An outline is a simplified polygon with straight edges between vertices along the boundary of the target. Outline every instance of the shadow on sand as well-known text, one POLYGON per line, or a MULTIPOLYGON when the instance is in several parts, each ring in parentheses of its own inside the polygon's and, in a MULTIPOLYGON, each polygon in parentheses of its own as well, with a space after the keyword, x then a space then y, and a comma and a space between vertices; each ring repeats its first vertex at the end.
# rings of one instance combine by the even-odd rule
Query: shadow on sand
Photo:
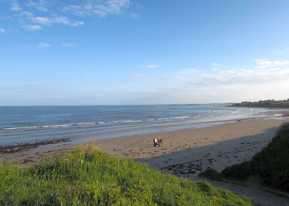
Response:
POLYGON ((139 161, 147 163, 153 167, 160 169, 166 169, 174 171, 178 169, 186 169, 186 167, 191 164, 197 167, 197 169, 191 168, 187 168, 192 170, 186 172, 190 173, 197 174, 198 172, 206 170, 208 167, 213 168, 219 171, 225 168, 225 167, 251 159, 253 155, 257 153, 269 143, 274 135, 278 129, 278 127, 274 127, 266 130, 256 135, 246 136, 229 140, 221 141, 207 145, 198 147, 194 147, 187 149, 179 148, 179 151, 174 152, 151 158, 139 159, 139 161))
MULTIPOLYGON (((199 173, 209 168, 212 168, 220 171, 229 166, 235 164, 250 160, 255 154, 263 149, 272 139, 279 127, 273 127, 262 132, 256 135, 242 137, 230 140, 223 141, 204 146, 186 149, 152 158, 140 159, 139 160, 165 172, 179 176, 196 180, 201 180, 198 176, 199 173)), ((217 186, 227 189, 247 197, 253 201, 255 205, 262 206, 289 206, 289 195, 280 193, 277 191, 269 190, 261 185, 249 182, 241 183, 224 180, 225 181, 216 181, 206 180, 217 186)))

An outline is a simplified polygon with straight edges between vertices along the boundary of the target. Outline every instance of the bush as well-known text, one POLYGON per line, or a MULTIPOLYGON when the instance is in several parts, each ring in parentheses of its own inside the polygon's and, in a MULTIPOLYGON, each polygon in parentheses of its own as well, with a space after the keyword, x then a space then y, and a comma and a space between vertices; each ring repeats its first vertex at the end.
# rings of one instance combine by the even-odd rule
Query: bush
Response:
POLYGON ((78 150, 55 159, 47 160, 31 168, 26 169, 13 166, 5 165, 0 165, 0 205, 10 206, 19 205, 57 205, 55 206, 75 205, 120 206, 134 205, 139 206, 173 206, 210 205, 214 206, 223 205, 234 205, 247 206, 252 205, 251 202, 230 192, 224 191, 205 183, 194 183, 188 180, 178 178, 174 176, 163 174, 160 172, 130 160, 115 158, 90 148, 83 150, 78 150))
POLYGON ((227 168, 222 171, 222 174, 226 177, 230 178, 234 178, 242 180, 244 180, 249 177, 249 176, 253 174, 253 169, 252 171, 251 163, 249 162, 245 162, 243 163, 234 165, 227 168))
POLYGON ((225 177, 231 177, 239 179, 243 179, 253 175, 260 177, 264 184, 289 192, 289 124, 284 124, 279 130, 276 135, 268 146, 263 149, 262 151, 255 155, 251 161, 247 162, 227 168, 221 172, 225 177))
POLYGON ((289 123, 281 127, 276 136, 268 146, 262 151, 253 158, 254 169, 257 174, 262 178, 265 184, 284 190, 289 192, 289 123))
POLYGON ((199 174, 200 177, 204 177, 212 180, 221 181, 223 178, 222 174, 215 170, 211 168, 206 169, 204 172, 203 172, 199 174))

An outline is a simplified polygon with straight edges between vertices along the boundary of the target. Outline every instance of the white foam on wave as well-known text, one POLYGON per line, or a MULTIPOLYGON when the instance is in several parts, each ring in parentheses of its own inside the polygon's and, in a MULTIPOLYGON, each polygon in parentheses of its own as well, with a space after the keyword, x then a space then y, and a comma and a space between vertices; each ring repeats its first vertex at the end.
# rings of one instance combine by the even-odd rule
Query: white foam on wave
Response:
POLYGON ((14 127, 2 128, 2 130, 28 130, 45 129, 53 129, 62 128, 79 127, 84 127, 84 128, 88 127, 92 127, 97 125, 97 123, 95 122, 77 122, 79 123, 74 123, 58 124, 42 125, 26 126, 18 127, 14 127))
MULTIPOLYGON (((104 120, 93 121, 73 122, 54 124, 35 125, 29 126, 9 127, 0 129, 1 130, 13 131, 16 130, 20 131, 25 130, 34 130, 41 129, 45 130, 54 129, 79 128, 109 127, 116 126, 132 126, 132 125, 157 124, 173 123, 178 124, 186 122, 192 122, 194 123, 201 122, 220 121, 234 119, 239 119, 249 117, 255 117, 266 116, 261 112, 265 112, 261 110, 247 109, 248 110, 240 109, 235 110, 209 110, 205 112, 202 111, 198 113, 196 112, 190 113, 189 111, 188 115, 179 115, 163 117, 153 117, 141 119, 125 119, 104 121, 104 120)), ((277 117, 281 114, 274 114, 275 117, 277 117)))
POLYGON ((97 123, 95 122, 80 122, 75 124, 76 126, 85 127, 91 127, 96 126, 97 123))
POLYGON ((115 120, 117 121, 113 121, 111 122, 115 124, 130 123, 140 123, 144 121, 142 120, 115 120))
POLYGON ((158 121, 165 121, 180 120, 188 119, 191 117, 189 116, 175 116, 173 117, 167 117, 157 118, 158 121))
POLYGON ((14 130, 23 129, 21 130, 30 129, 36 129, 39 127, 37 126, 26 126, 22 127, 14 127, 6 128, 2 128, 2 130, 14 130))

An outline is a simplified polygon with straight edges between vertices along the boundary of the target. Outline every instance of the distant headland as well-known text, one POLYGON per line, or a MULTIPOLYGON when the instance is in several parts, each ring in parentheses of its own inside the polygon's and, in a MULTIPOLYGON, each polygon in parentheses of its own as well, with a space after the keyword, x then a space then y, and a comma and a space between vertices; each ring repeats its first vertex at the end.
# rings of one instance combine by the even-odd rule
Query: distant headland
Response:
POLYGON ((235 103, 230 106, 239 107, 255 107, 272 108, 289 108, 289 99, 285 100, 262 100, 253 102, 247 101, 246 101, 239 103, 235 103))

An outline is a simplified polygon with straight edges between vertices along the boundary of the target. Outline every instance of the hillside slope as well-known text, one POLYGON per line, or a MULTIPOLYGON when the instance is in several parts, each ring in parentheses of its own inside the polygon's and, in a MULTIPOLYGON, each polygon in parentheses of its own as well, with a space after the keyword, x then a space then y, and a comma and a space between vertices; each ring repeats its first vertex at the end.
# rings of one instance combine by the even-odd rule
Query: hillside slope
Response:
POLYGON ((251 202, 230 192, 225 191, 212 186, 206 183, 196 183, 165 174, 130 160, 116 158, 97 151, 95 149, 87 148, 69 153, 61 157, 44 161, 38 165, 28 168, 20 168, 15 166, 3 165, 0 166, 0 205, 84 205, 97 205, 102 206, 119 205, 168 206, 189 206, 193 205, 216 206, 250 206, 251 202))
POLYGON ((251 176, 255 176, 259 177, 264 184, 269 186, 289 192, 289 124, 285 124, 280 128, 278 132, 269 145, 260 152, 254 156, 252 160, 248 162, 246 162, 226 168, 222 173, 225 177, 240 179, 245 179, 251 176))

